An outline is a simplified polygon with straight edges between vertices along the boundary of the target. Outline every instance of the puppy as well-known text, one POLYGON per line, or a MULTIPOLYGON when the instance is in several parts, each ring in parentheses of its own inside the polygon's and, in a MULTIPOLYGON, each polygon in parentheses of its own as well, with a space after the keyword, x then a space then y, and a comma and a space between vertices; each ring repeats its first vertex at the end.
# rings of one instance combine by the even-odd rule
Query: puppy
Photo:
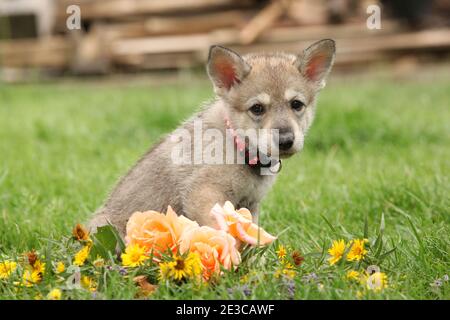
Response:
POLYGON ((281 159, 290 157, 302 149, 306 133, 314 118, 317 96, 325 84, 325 80, 331 69, 335 58, 335 44, 333 40, 326 39, 316 42, 299 55, 280 53, 240 55, 229 49, 216 45, 210 48, 207 70, 216 94, 215 99, 150 150, 137 163, 116 185, 109 197, 90 222, 91 229, 110 223, 116 226, 121 234, 125 235, 127 219, 136 211, 154 210, 164 212, 169 205, 178 213, 196 221, 201 225, 215 226, 215 221, 209 213, 216 202, 222 205, 228 199, 238 208, 245 207, 252 212, 254 220, 258 218, 259 204, 274 182, 281 166, 281 159))

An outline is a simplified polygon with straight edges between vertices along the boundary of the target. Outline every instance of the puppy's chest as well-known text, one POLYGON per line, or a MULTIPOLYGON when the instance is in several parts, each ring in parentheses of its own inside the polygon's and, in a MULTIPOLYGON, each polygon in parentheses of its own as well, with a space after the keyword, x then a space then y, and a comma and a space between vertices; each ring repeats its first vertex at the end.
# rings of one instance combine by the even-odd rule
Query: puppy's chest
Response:
POLYGON ((235 200, 237 207, 245 207, 251 209, 256 207, 272 186, 277 176, 261 176, 243 175, 236 179, 233 183, 233 192, 235 200))

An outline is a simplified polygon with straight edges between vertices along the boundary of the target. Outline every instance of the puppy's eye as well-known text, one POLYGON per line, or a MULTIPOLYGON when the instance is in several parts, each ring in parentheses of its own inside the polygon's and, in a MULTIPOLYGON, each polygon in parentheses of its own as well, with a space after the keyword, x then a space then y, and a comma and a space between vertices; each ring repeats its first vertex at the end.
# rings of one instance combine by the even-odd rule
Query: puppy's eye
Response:
POLYGON ((292 100, 290 103, 291 107, 296 111, 301 111, 305 106, 305 104, 299 100, 292 100))
POLYGON ((257 104, 252 105, 249 110, 250 110, 250 112, 257 116, 258 116, 262 115, 265 111, 264 106, 260 104, 257 103, 257 104))

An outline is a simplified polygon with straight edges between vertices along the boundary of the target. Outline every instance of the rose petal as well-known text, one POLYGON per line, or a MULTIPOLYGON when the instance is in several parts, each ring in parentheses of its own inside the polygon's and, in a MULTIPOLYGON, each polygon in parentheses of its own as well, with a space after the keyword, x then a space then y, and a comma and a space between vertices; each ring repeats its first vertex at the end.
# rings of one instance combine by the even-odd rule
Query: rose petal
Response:
POLYGON ((250 227, 246 230, 248 236, 254 238, 258 243, 258 232, 259 234, 259 244, 262 245, 266 245, 273 242, 273 241, 277 239, 278 238, 268 233, 263 229, 252 223, 250 227))
POLYGON ((222 207, 218 204, 216 203, 214 207, 213 207, 211 211, 211 215, 215 218, 220 230, 227 231, 228 231, 228 225, 224 217, 223 211, 222 207))
POLYGON ((226 201, 223 207, 218 204, 215 205, 211 211, 211 215, 216 219, 220 229, 228 232, 229 234, 243 242, 253 245, 257 245, 259 240, 259 245, 265 245, 273 242, 276 238, 252 222, 252 213, 246 208, 241 208, 236 211, 234 206, 230 201, 226 201))

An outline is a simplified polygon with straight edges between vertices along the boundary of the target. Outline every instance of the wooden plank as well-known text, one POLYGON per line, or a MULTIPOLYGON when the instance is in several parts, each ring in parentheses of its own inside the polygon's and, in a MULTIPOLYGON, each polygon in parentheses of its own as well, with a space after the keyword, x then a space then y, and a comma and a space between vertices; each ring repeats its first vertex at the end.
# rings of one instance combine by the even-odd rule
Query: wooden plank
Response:
MULTIPOLYGON (((436 48, 450 50, 450 30, 444 29, 442 30, 433 30, 427 31, 385 35, 371 38, 354 39, 348 38, 341 38, 335 39, 337 43, 337 52, 336 65, 342 65, 360 64, 382 59, 386 59, 398 50, 410 50, 408 51, 436 48)), ((190 51, 182 51, 176 50, 172 53, 159 52, 155 50, 130 50, 119 53, 115 52, 113 53, 115 61, 124 65, 132 65, 128 62, 134 61, 133 68, 139 68, 139 65, 146 69, 174 68, 195 66, 203 64, 206 60, 206 56, 208 51, 207 38, 196 47, 197 53, 190 51), (171 61, 171 57, 177 57, 177 62, 171 61)), ((230 44, 228 47, 242 54, 254 52, 273 52, 282 50, 287 52, 300 53, 313 42, 310 40, 299 40, 301 41, 266 43, 259 43, 250 45, 230 44)))
MULTIPOLYGON (((226 45, 239 44, 240 38, 239 30, 235 28, 229 28, 225 29, 221 29, 208 33, 201 33, 189 35, 172 35, 157 37, 143 37, 132 39, 117 39, 112 42, 112 50, 117 54, 152 54, 174 52, 203 51, 207 50, 210 45, 217 44, 226 45)), ((371 34, 364 24, 353 24, 349 25, 337 26, 332 28, 325 26, 299 27, 291 27, 275 28, 268 30, 260 36, 259 43, 285 43, 292 42, 316 40, 329 37, 336 38, 351 38, 366 37, 371 34)), ((386 24, 383 30, 380 34, 390 34, 399 28, 394 24, 390 25, 386 24)))
POLYGON ((0 42, 0 66, 7 67, 16 67, 20 68, 35 67, 64 68, 68 66, 71 60, 71 56, 74 48, 72 43, 67 38, 61 37, 50 37, 34 40, 26 40, 4 41, 0 42))
POLYGON ((113 39, 148 36, 153 35, 167 35, 171 34, 178 35, 207 32, 217 29, 233 27, 236 28, 245 23, 247 12, 240 10, 230 10, 228 11, 208 13, 183 17, 154 17, 135 22, 113 23, 102 25, 102 32, 106 33, 109 38, 113 39))
MULTIPOLYGON (((159 54, 135 54, 116 56, 113 59, 115 64, 123 68, 135 70, 149 70, 172 69, 188 68, 205 65, 206 61, 206 52, 200 52, 196 53, 192 52, 181 52, 183 53, 159 54)), ((381 52, 369 52, 362 55, 349 52, 350 53, 343 53, 338 55, 336 62, 336 66, 353 66, 356 64, 361 64, 388 59, 389 56, 381 52)), ((241 53, 263 51, 273 51, 271 47, 265 49, 260 45, 251 45, 246 47, 248 50, 241 50, 240 46, 231 47, 241 53)), ((300 52, 305 47, 293 47, 292 52, 300 52)))
POLYGON ((286 13, 287 16, 298 24, 304 26, 309 25, 313 25, 326 24, 328 19, 328 11, 329 5, 327 4, 328 0, 293 0, 288 11, 286 13))
MULTIPOLYGON (((209 46, 213 44, 232 45, 236 46, 239 43, 237 30, 229 29, 231 30, 220 30, 206 34, 197 34, 185 36, 171 36, 118 40, 112 43, 112 51, 116 54, 150 54, 176 52, 203 51, 207 50, 209 46)), ((450 39, 450 29, 436 29, 417 32, 407 32, 381 35, 370 37, 365 36, 362 33, 359 38, 345 36, 340 36, 334 37, 337 42, 338 47, 344 48, 349 51, 368 51, 402 49, 444 46, 448 46, 450 39)), ((321 36, 317 33, 317 37, 312 38, 308 37, 288 38, 284 41, 280 41, 276 33, 280 31, 276 29, 268 33, 263 44, 262 42, 260 47, 272 47, 277 51, 311 42, 326 37, 325 35, 321 36)), ((242 49, 247 51, 245 45, 239 45, 242 49)))
MULTIPOLYGON (((21 40, 0 42, 0 65, 14 68, 39 67, 70 68, 77 57, 88 56, 91 65, 110 58, 112 63, 118 65, 127 65, 137 69, 141 66, 148 69, 157 68, 177 68, 204 63, 210 44, 224 44, 242 54, 250 52, 286 51, 300 53, 306 47, 312 43, 312 39, 295 40, 287 37, 291 41, 279 42, 276 37, 265 39, 265 43, 258 43, 248 46, 239 44, 239 30, 233 29, 183 36, 170 36, 130 39, 121 39, 113 41, 103 40, 99 42, 94 36, 85 39, 85 47, 81 46, 76 50, 76 43, 65 37, 53 37, 36 40, 21 40), (92 48, 92 42, 96 43, 92 48)), ((368 57, 387 54, 396 54, 400 51, 412 52, 424 50, 450 50, 450 29, 434 29, 415 32, 406 32, 390 34, 385 34, 369 37, 363 35, 359 38, 344 36, 335 38, 337 45, 337 59, 339 63, 364 60, 368 57)), ((272 32, 279 32, 275 28, 272 32)))
POLYGON ((342 46, 341 52, 349 52, 347 51, 362 53, 370 51, 405 50, 435 49, 437 48, 448 49, 450 46, 450 29, 433 29, 429 30, 425 30, 417 32, 412 32, 395 34, 378 37, 372 39, 370 38, 359 39, 358 41, 353 41, 350 39, 342 39, 340 42, 342 46))
POLYGON ((148 55, 139 54, 115 56, 113 59, 115 64, 119 67, 135 70, 150 70, 173 69, 179 69, 193 67, 202 63, 201 57, 194 52, 187 52, 183 53, 157 54, 148 55))
POLYGON ((220 30, 216 32, 188 35, 182 35, 140 38, 136 39, 120 39, 112 42, 112 52, 117 55, 136 54, 146 54, 169 53, 196 51, 204 50, 213 44, 226 44, 237 43, 238 37, 238 31, 234 29, 228 30, 220 30))
POLYGON ((195 11, 201 9, 212 9, 237 8, 247 7, 253 2, 249 0, 240 1, 230 0, 166 0, 164 1, 156 0, 70 0, 60 0, 58 3, 58 14, 59 20, 67 18, 66 9, 68 5, 76 5, 80 6, 83 19, 89 20, 102 18, 120 18, 126 16, 132 16, 148 14, 165 14, 170 13, 195 11))
MULTIPOLYGON (((433 30, 427 30, 416 32, 406 32, 395 34, 390 34, 376 37, 355 39, 349 38, 335 38, 337 51, 337 60, 342 55, 346 54, 363 55, 372 52, 385 52, 403 50, 411 50, 435 49, 450 50, 450 29, 435 29, 433 30)), ((280 43, 261 43, 250 46, 232 45, 229 47, 241 53, 248 53, 254 51, 277 51, 302 52, 303 49, 310 45, 313 41, 309 40, 280 43)))
POLYGON ((271 43, 278 42, 286 42, 304 40, 317 40, 325 38, 372 38, 390 34, 398 33, 403 31, 402 26, 396 22, 391 20, 383 21, 383 28, 380 30, 369 30, 365 23, 354 23, 332 26, 327 25, 307 26, 276 27, 266 31, 259 37, 258 42, 262 43, 267 42, 271 43))
POLYGON ((241 44, 248 44, 253 43, 258 36, 266 29, 270 26, 278 19, 279 19, 289 6, 290 4, 290 0, 274 0, 256 15, 242 30, 239 37, 241 44))

